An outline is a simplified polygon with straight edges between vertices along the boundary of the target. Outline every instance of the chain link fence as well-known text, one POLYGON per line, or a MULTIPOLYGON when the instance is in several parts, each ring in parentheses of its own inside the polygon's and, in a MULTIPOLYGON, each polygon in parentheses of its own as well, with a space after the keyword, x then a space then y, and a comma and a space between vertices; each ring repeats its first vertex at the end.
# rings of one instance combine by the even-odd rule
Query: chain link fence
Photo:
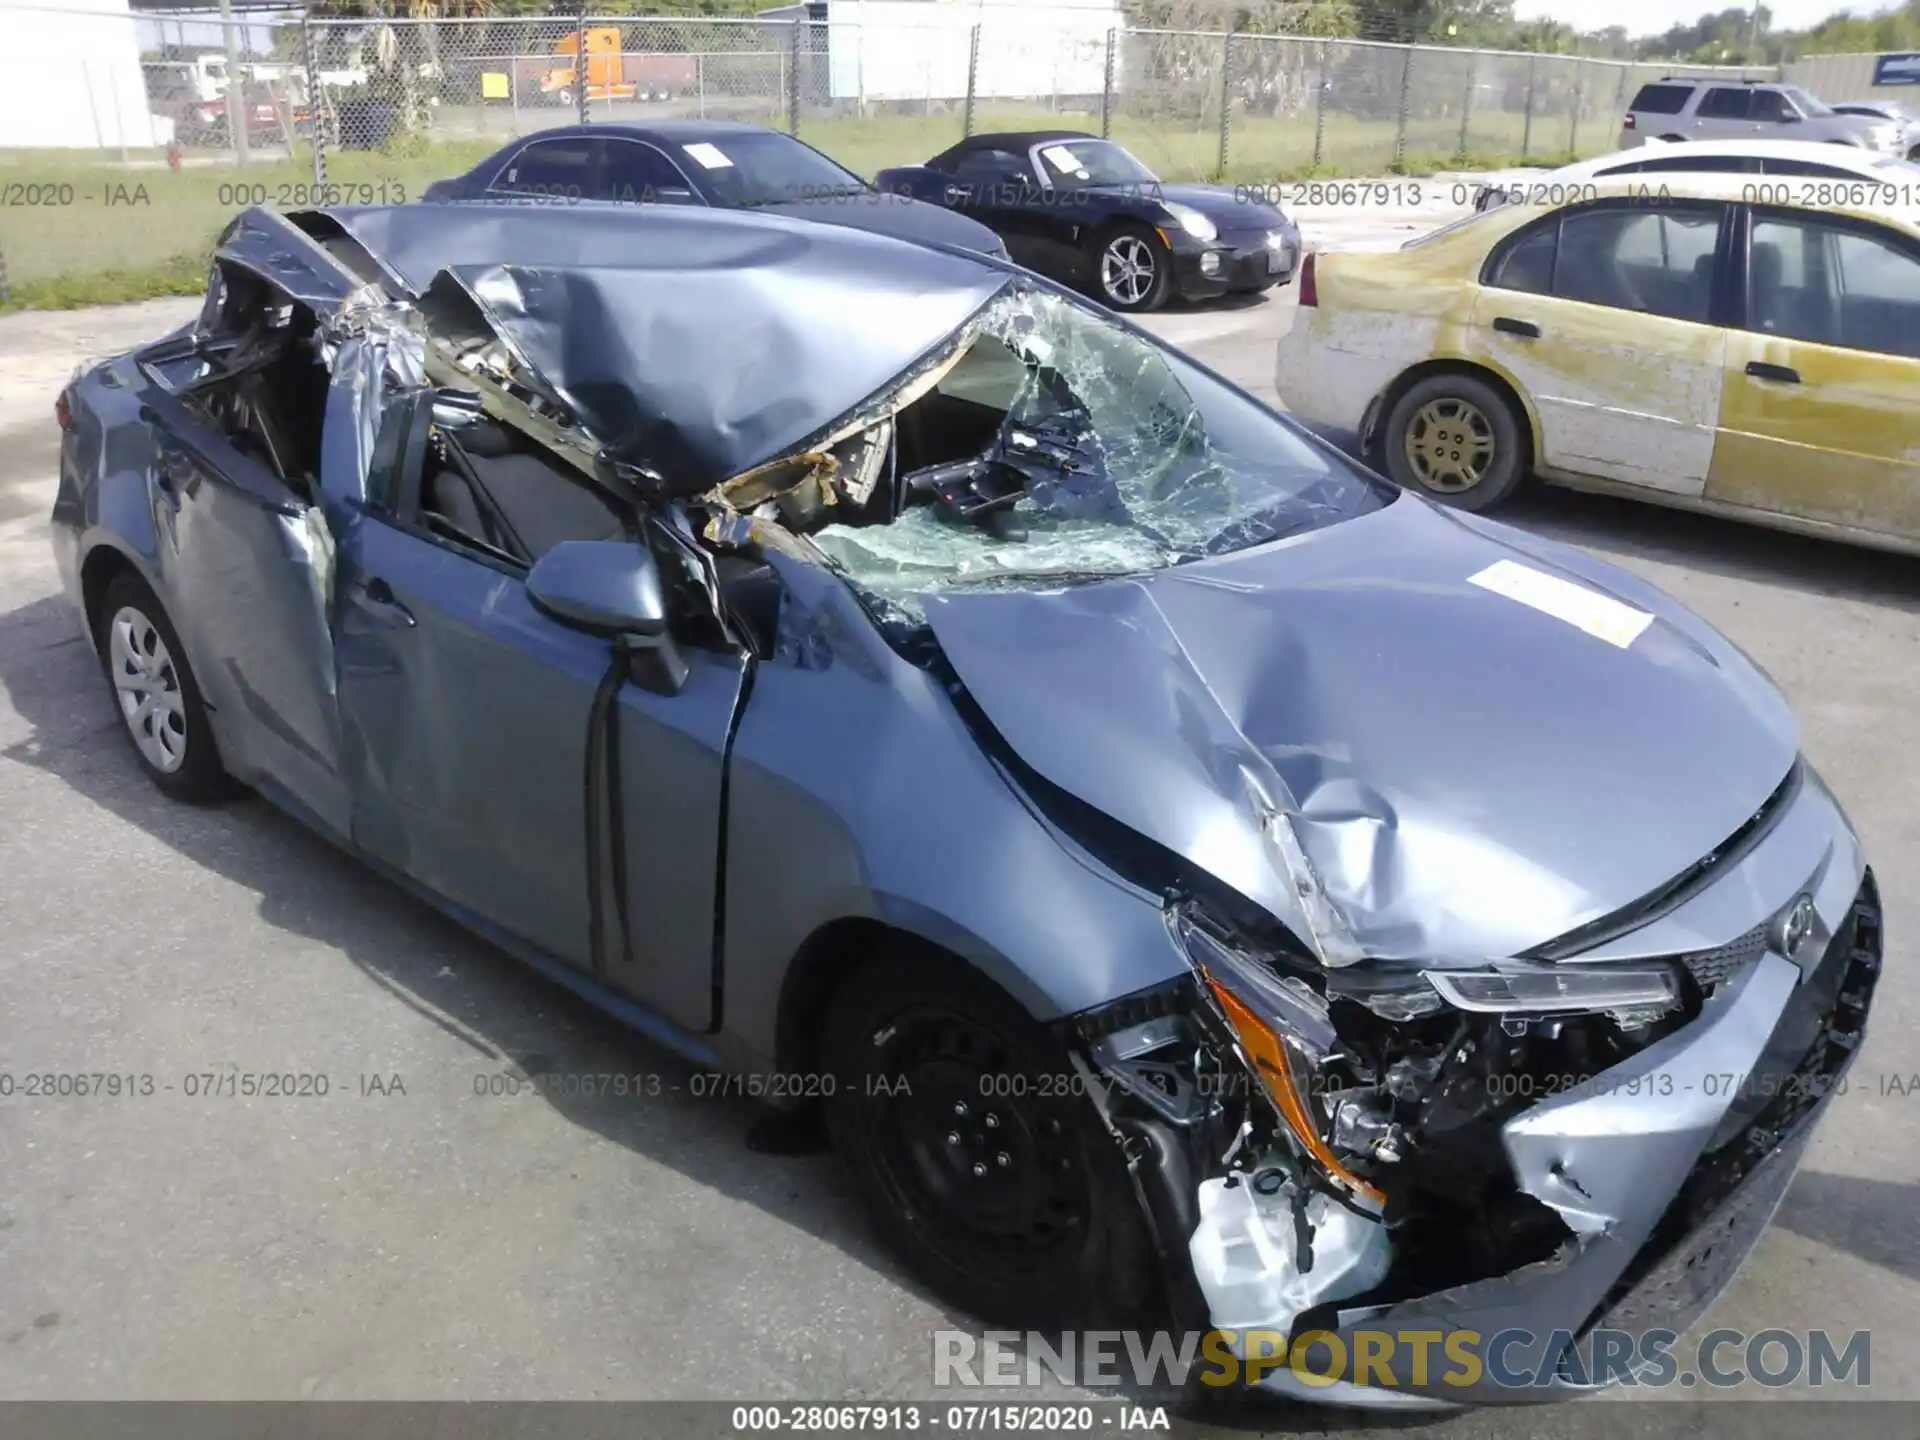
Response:
POLYGON ((1644 80, 1711 70, 1355 40, 1113 27, 1112 12, 1041 5, 990 23, 959 9, 927 23, 579 16, 323 20, 283 14, 193 20, 194 35, 130 15, 46 10, 0 2, 0 302, 52 304, 196 287, 216 232, 241 207, 414 201, 433 180, 465 171, 509 139, 560 125, 694 118, 751 122, 790 131, 861 174, 921 161, 972 133, 1047 127, 1089 131, 1123 141, 1165 178, 1247 181, 1479 165, 1550 164, 1615 148, 1623 107, 1644 80))

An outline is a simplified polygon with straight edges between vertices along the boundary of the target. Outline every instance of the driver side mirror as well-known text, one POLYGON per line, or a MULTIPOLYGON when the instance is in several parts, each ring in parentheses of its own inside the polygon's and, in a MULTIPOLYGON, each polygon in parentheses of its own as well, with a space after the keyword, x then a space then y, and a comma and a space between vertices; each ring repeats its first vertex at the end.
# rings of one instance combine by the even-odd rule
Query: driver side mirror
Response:
POLYGON ((542 612, 562 624, 597 635, 658 639, 667 631, 667 610, 657 562, 648 549, 636 540, 615 541, 565 541, 553 547, 534 564, 525 581, 528 598, 542 612))
POLYGON ((684 689, 691 671, 668 629, 668 609, 658 561, 642 541, 631 539, 619 541, 570 541, 557 544, 535 563, 524 584, 533 607, 561 624, 592 634, 626 644, 628 675, 636 683, 654 693, 671 696, 684 689))

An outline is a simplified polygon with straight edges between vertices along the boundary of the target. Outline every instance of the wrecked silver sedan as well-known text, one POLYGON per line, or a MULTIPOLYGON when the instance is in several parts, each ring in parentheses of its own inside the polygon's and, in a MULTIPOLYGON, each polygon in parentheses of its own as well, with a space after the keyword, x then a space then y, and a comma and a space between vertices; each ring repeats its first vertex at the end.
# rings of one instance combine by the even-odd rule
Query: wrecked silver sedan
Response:
POLYGON ((1732 645, 1660 592, 1581 553, 1394 491, 1191 361, 1042 280, 985 258, 765 216, 404 208, 242 215, 224 236, 198 322, 79 376, 63 396, 57 556, 143 770, 183 801, 253 788, 475 929, 696 1063, 754 1077, 749 1092, 826 1123, 885 1236, 944 1297, 1000 1323, 1158 1313, 1183 1330, 1524 1334, 1505 1361, 1530 1384, 1312 1386, 1315 1398, 1362 1402, 1531 1400, 1591 1384, 1578 1347, 1595 1330, 1684 1329, 1720 1291, 1765 1226, 1861 1038, 1882 949, 1875 881, 1773 685, 1732 645))

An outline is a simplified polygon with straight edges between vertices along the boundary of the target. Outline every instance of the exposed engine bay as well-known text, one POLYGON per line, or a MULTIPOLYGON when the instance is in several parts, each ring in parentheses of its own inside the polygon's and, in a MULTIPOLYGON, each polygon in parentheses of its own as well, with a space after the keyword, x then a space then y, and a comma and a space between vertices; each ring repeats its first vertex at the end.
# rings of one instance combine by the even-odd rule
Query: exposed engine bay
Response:
POLYGON ((1304 1333, 1325 1324, 1333 1308, 1384 1306, 1556 1260, 1601 1221, 1524 1192, 1502 1147, 1501 1127, 1517 1113, 1556 1094, 1576 1094, 1602 1072, 1688 1022, 1701 998, 1675 982, 1664 1001, 1639 998, 1609 1009, 1585 1008, 1505 980, 1507 1013, 1494 1006, 1493 985, 1445 999, 1448 980, 1400 967, 1322 968, 1269 925, 1259 942, 1191 896, 1170 903, 1169 922, 1196 966, 1194 983, 1129 1001, 1081 1021, 1072 1035, 1105 1085, 1094 1089, 1124 1146, 1173 1274, 1190 1269, 1201 1293, 1185 1297, 1190 1322, 1230 1330, 1304 1333))

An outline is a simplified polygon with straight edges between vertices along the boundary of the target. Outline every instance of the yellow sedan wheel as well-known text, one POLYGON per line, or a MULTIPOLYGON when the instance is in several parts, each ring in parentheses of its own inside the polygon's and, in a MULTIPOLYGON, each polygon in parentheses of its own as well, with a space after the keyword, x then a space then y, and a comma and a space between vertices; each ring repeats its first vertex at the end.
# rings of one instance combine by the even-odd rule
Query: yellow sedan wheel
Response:
POLYGON ((1455 398, 1431 400, 1414 415, 1403 440, 1408 463, 1424 487, 1439 493, 1456 493, 1471 489, 1482 481, 1495 455, 1495 440, 1492 427, 1485 414, 1469 402, 1455 398))
POLYGON ((1454 372, 1430 376, 1414 384, 1392 405, 1382 437, 1386 470, 1396 483, 1458 508, 1478 511, 1492 506, 1515 489, 1525 470, 1523 433, 1513 403, 1488 383, 1468 374, 1454 372))

